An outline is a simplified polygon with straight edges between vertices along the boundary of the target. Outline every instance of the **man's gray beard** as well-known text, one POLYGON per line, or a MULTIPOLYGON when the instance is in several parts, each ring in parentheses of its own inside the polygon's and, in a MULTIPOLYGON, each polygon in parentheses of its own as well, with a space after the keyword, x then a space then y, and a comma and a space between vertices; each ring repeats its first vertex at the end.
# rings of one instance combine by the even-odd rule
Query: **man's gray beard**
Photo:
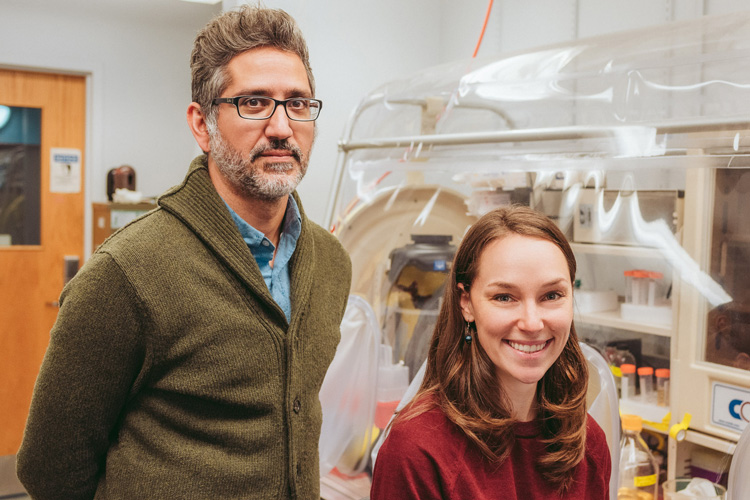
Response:
POLYGON ((292 193, 305 175, 309 160, 297 146, 289 145, 285 140, 273 141, 265 146, 258 146, 245 156, 226 142, 219 131, 209 131, 210 155, 220 171, 238 192, 246 196, 266 201, 275 201, 292 193), (262 163, 254 163, 263 152, 272 149, 288 150, 299 162, 298 170, 294 162, 278 163, 271 163, 264 167, 262 163), (288 172, 295 171, 286 175, 273 175, 266 171, 279 172, 288 172))

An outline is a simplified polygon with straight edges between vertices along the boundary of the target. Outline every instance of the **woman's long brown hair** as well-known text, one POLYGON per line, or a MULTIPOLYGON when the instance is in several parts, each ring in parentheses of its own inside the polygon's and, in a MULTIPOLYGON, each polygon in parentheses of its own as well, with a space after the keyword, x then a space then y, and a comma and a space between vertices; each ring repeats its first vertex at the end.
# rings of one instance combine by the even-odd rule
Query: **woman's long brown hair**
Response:
MULTIPOLYGON (((548 217, 524 206, 513 206, 497 209, 480 218, 467 232, 456 253, 428 353, 425 377, 416 396, 395 418, 393 424, 419 415, 435 404, 475 443, 487 458, 498 463, 507 458, 513 446, 515 421, 511 416, 511 406, 497 378, 494 365, 477 339, 468 344, 463 341, 466 324, 461 311, 459 283, 468 290, 475 278, 480 255, 490 242, 510 234, 516 234, 544 239, 558 246, 566 257, 572 285, 575 278, 576 262, 571 248, 562 232, 548 217)), ((573 324, 562 353, 537 384, 538 418, 541 422, 546 452, 538 462, 539 471, 562 493, 571 485, 574 469, 584 457, 586 432, 586 410, 585 405, 588 376, 586 360, 580 348, 573 324)))

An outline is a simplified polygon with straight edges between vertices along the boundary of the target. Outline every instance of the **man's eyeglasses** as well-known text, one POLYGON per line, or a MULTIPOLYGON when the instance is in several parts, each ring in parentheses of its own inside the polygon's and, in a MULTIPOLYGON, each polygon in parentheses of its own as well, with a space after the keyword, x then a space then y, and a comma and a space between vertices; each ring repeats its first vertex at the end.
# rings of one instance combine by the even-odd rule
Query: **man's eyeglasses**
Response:
POLYGON ((313 121, 318 118, 322 105, 322 101, 316 99, 302 98, 293 98, 285 100, 277 100, 269 97, 261 96, 236 96, 238 97, 221 98, 217 98, 212 101, 214 105, 225 103, 233 104, 236 108, 240 117, 252 120, 263 120, 268 119, 272 116, 279 105, 283 106, 287 115, 290 120, 299 121, 313 121))

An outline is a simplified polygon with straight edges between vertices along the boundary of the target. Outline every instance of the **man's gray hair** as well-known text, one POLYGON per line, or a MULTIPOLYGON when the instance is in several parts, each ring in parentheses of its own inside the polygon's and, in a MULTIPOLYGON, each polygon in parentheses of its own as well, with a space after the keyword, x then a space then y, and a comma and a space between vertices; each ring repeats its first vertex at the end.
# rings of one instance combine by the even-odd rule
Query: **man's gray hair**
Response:
POLYGON ((283 10, 265 8, 258 5, 244 5, 236 10, 228 11, 214 18, 197 34, 191 56, 192 92, 192 100, 200 105, 205 118, 209 122, 215 121, 216 109, 212 104, 213 99, 219 97, 231 82, 227 70, 228 63, 235 56, 251 49, 262 47, 271 47, 290 52, 299 56, 306 70, 313 97, 315 93, 314 79, 310 65, 307 45, 295 20, 283 10))

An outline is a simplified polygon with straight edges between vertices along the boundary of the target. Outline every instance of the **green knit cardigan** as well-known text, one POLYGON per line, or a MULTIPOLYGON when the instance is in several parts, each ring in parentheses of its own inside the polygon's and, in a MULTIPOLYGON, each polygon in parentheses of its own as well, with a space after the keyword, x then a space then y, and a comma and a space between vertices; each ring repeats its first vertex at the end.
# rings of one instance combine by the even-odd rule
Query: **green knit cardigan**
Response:
POLYGON ((291 322, 271 297, 253 257, 212 184, 203 157, 195 159, 183 183, 160 197, 157 208, 110 236, 63 291, 60 311, 34 392, 30 414, 18 460, 18 475, 34 499, 160 499, 319 499, 318 441, 321 427, 321 411, 318 392, 340 337, 339 328, 350 289, 351 260, 335 238, 302 215, 302 230, 291 263, 291 322))

